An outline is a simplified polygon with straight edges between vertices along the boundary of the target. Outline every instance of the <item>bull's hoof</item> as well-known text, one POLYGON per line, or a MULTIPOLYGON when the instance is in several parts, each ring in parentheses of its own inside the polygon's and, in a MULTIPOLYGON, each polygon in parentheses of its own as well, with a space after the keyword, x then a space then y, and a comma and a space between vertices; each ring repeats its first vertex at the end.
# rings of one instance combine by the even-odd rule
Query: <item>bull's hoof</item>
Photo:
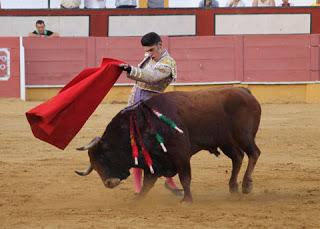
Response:
POLYGON ((194 202, 193 201, 192 197, 187 197, 185 196, 180 202, 181 204, 186 205, 190 205, 194 202))
POLYGON ((235 184, 229 184, 229 192, 232 193, 238 193, 239 191, 238 184, 237 183, 235 184))
POLYGON ((242 187, 242 191, 244 194, 248 194, 252 191, 253 187, 253 182, 251 181, 245 181, 247 182, 243 182, 242 187))

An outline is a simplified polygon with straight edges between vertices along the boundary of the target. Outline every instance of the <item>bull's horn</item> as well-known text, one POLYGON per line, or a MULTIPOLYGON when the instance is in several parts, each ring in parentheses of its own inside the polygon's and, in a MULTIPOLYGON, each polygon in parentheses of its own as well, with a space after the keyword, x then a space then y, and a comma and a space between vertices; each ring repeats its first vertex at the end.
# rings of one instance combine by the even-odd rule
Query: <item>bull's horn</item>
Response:
POLYGON ((76 171, 74 172, 80 176, 85 176, 89 175, 93 170, 93 168, 90 164, 89 166, 86 170, 82 172, 76 171))
POLYGON ((78 148, 77 149, 77 150, 82 151, 88 150, 89 149, 97 145, 99 141, 101 138, 99 137, 95 137, 90 143, 85 146, 78 148))

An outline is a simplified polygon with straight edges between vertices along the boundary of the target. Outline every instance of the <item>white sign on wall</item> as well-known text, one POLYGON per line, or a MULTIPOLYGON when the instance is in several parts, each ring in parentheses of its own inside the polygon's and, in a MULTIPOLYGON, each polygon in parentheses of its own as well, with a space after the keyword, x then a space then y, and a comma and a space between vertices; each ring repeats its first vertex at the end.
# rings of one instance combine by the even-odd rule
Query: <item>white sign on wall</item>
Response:
POLYGON ((141 36, 149 32, 153 31, 161 35, 175 36, 180 35, 196 35, 196 15, 142 15, 138 16, 128 15, 126 16, 122 15, 119 16, 109 16, 109 20, 108 33, 109 36, 141 36))
POLYGON ((227 15, 223 15, 215 14, 215 34, 220 35, 261 34, 310 34, 311 30, 311 14, 243 14, 227 15))
POLYGON ((9 80, 10 76, 10 50, 6 48, 0 48, 0 80, 9 80))
POLYGON ((84 36, 89 36, 89 16, 22 16, 24 17, 18 16, 0 16, 0 37, 2 36, 6 37, 11 36, 28 36, 28 32, 29 33, 35 30, 35 25, 36 21, 40 19, 45 21, 46 29, 60 34, 60 36, 69 36, 73 37, 84 36))

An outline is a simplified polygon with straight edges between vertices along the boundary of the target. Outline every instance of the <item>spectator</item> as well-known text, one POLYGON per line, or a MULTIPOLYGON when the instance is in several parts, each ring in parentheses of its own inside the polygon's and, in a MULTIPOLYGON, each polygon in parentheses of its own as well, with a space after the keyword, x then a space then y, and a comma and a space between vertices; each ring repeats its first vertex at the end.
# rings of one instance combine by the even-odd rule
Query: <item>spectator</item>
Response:
POLYGON ((199 3, 199 7, 203 7, 201 8, 205 7, 207 8, 214 7, 219 7, 219 2, 216 0, 201 0, 199 3))
POLYGON ((293 6, 293 3, 290 3, 289 0, 282 0, 282 3, 280 3, 281 8, 282 7, 288 7, 293 6))
POLYGON ((85 0, 84 3, 84 8, 89 9, 97 9, 106 8, 106 0, 85 0))
POLYGON ((320 0, 315 0, 315 3, 312 4, 312 6, 320 6, 320 0))
POLYGON ((245 3, 241 0, 230 0, 228 1, 226 6, 229 7, 245 7, 245 3))
POLYGON ((45 24, 43 20, 38 20, 36 23, 36 30, 35 30, 31 33, 29 33, 29 36, 34 37, 59 37, 59 34, 45 29, 45 24))
POLYGON ((137 4, 136 0, 116 0, 115 3, 116 8, 136 8, 137 4))
POLYGON ((267 6, 265 7, 271 6, 275 6, 275 1, 273 0, 253 0, 252 6, 255 7, 262 7, 267 6))
POLYGON ((148 0, 148 8, 164 8, 164 0, 148 0))
POLYGON ((61 0, 60 6, 62 7, 60 8, 67 9, 79 9, 81 4, 81 0, 61 0))

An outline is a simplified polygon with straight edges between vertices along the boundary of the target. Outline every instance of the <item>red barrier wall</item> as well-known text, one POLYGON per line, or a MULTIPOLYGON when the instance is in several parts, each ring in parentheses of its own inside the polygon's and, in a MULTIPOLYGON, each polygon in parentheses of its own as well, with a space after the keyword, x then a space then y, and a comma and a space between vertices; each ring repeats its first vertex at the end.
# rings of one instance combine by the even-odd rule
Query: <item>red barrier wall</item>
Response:
POLYGON ((311 35, 310 40, 311 55, 310 72, 311 76, 311 80, 316 80, 320 81, 320 35, 311 35))
MULTIPOLYGON (((249 36, 167 37, 163 37, 164 44, 177 62, 178 76, 177 83, 206 83, 229 82, 294 82, 319 81, 320 63, 320 55, 319 51, 320 35, 265 35, 261 36, 249 36)), ((103 57, 108 57, 121 59, 133 65, 137 65, 145 53, 140 46, 140 39, 136 37, 111 37, 109 38, 67 38, 47 39, 25 38, 24 42, 26 57, 26 81, 28 86, 43 85, 63 85, 69 81, 84 68, 98 66, 103 57)), ((117 83, 133 83, 123 75, 117 83)))
POLYGON ((311 51, 310 46, 310 35, 303 35, 279 36, 270 35, 266 36, 244 36, 244 81, 250 82, 255 81, 259 82, 300 81, 308 81, 312 80, 310 74, 310 55, 311 51))
POLYGON ((26 85, 64 85, 83 69, 91 66, 95 66, 95 38, 53 38, 49 39, 43 38, 24 38, 25 55, 26 81, 26 85))
POLYGON ((202 83, 207 82, 217 82, 236 81, 240 81, 241 76, 239 75, 240 71, 239 66, 242 62, 242 48, 241 46, 242 36, 224 36, 215 37, 211 36, 209 37, 175 37, 169 39, 169 51, 175 59, 177 63, 178 75, 177 83, 183 83, 198 82, 202 83))
POLYGON ((7 80, 0 80, 0 97, 14 97, 19 98, 20 96, 20 43, 19 38, 9 38, 1 37, 0 40, 0 48, 8 48, 10 52, 10 78, 7 80))
POLYGON ((59 9, 43 10, 45 9, 37 10, 0 10, 0 16, 71 16, 90 16, 90 36, 103 37, 108 36, 108 17, 112 15, 181 15, 185 14, 192 15, 196 15, 196 36, 209 36, 214 35, 215 27, 214 21, 215 15, 222 14, 276 14, 309 13, 311 16, 311 34, 320 34, 320 10, 316 7, 290 7, 286 8, 276 7, 264 7, 262 8, 248 7, 246 8, 225 8, 203 9, 196 8, 176 9, 116 9, 94 10, 63 10, 59 9))

